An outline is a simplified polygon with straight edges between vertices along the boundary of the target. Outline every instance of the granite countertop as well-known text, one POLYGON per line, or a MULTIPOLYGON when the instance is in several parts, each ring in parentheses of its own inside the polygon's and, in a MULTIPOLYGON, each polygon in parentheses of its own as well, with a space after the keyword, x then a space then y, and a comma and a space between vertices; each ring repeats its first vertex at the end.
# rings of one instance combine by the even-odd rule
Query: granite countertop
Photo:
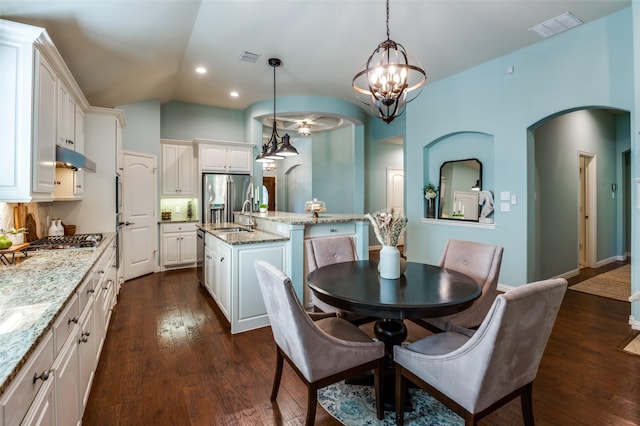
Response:
POLYGON ((171 219, 169 220, 164 220, 158 221, 158 224, 162 224, 181 223, 198 223, 199 221, 195 219, 171 219))
POLYGON ((199 224, 198 227, 209 233, 224 242, 231 245, 237 245, 263 243, 282 241, 287 241, 290 237, 269 232, 263 231, 257 229, 249 232, 241 232, 221 233, 216 231, 227 228, 246 228, 246 226, 244 225, 232 222, 223 222, 225 223, 209 224, 199 224))
MULTIPOLYGON (((296 213, 275 211, 271 211, 266 213, 254 213, 252 217, 259 219, 292 225, 308 225, 328 223, 355 222, 359 221, 368 222, 368 220, 364 214, 332 214, 319 212, 318 218, 313 218, 312 213, 308 212, 304 213, 296 213)), ((249 213, 234 212, 234 214, 248 217, 249 213)))
POLYGON ((12 380, 47 333, 52 327, 55 320, 75 291, 89 274, 94 264, 112 243, 116 233, 103 233, 103 242, 95 249, 78 249, 29 252, 28 257, 15 265, 0 267, 0 396, 5 392, 12 380), (20 317, 24 319, 21 324, 10 324, 20 317))

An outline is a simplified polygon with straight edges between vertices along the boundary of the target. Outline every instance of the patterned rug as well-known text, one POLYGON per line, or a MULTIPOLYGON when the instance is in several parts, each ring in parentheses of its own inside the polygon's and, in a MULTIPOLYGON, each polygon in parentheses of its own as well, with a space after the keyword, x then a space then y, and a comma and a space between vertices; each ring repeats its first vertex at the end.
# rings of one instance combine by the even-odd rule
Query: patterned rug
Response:
POLYGON ((631 265, 628 264, 621 267, 594 277, 569 287, 569 289, 609 298, 628 302, 631 294, 631 265))
MULTIPOLYGON (((347 385, 343 381, 318 390, 318 399, 323 408, 336 419, 347 426, 358 426, 371 425, 390 426, 395 425, 395 413, 386 410, 384 420, 378 420, 376 416, 375 401, 373 386, 347 385)), ((405 413, 405 425, 412 426, 439 426, 464 425, 463 419, 455 414, 434 398, 420 389, 409 389, 414 411, 405 413)))
POLYGON ((622 351, 630 353, 634 355, 640 356, 640 334, 636 334, 637 333, 636 331, 635 335, 636 336, 631 338, 631 339, 624 343, 621 349, 622 351))

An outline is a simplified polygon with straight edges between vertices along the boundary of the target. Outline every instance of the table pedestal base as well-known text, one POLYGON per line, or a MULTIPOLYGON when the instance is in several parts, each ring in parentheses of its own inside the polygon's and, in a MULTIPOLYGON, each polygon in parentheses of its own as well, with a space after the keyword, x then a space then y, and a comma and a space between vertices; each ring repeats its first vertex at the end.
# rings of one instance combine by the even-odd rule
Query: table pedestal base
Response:
MULTIPOLYGON (((384 410, 395 412, 395 364, 393 360, 393 346, 402 344, 406 339, 408 334, 407 329, 402 320, 388 319, 378 319, 374 326, 374 333, 377 338, 385 344, 384 381, 384 387, 382 391, 382 398, 384 410)), ((413 411, 409 395, 405 395, 405 411, 413 411)))

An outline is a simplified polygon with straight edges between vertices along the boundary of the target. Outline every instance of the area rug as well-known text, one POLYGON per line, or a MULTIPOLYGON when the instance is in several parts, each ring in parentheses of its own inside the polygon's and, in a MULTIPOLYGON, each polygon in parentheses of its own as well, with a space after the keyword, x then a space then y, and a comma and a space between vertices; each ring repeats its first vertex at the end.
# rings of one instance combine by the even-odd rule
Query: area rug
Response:
POLYGON ((628 302, 631 294, 631 265, 628 264, 621 267, 599 275, 569 287, 570 289, 595 295, 628 302))
MULTIPOLYGON (((386 410, 384 420, 378 420, 376 416, 374 388, 371 386, 351 385, 340 382, 318 390, 318 399, 323 408, 336 419, 347 426, 358 426, 371 425, 390 426, 395 425, 395 413, 386 410)), ((414 410, 405 414, 405 425, 412 426, 437 426, 464 425, 463 419, 455 414, 434 398, 420 389, 409 389, 414 410)))
POLYGON ((622 345, 621 350, 625 352, 630 353, 637 356, 640 356, 640 334, 634 333, 635 337, 631 337, 622 345))

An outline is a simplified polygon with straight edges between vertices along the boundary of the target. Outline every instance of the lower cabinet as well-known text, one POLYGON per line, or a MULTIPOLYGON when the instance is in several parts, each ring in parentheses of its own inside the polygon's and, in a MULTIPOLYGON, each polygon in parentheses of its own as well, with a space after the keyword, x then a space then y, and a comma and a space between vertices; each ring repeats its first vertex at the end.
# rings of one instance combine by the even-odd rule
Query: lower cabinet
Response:
POLYGON ((207 233, 205 247, 205 283, 208 290, 230 323, 232 333, 237 333, 269 325, 269 320, 265 308, 254 265, 256 260, 264 260, 286 271, 287 247, 285 242, 229 245, 207 233))
POLYGON ((195 266, 197 254, 196 251, 196 242, 197 238, 196 231, 196 225, 193 223, 177 223, 175 224, 161 224, 161 251, 163 269, 171 269, 179 267, 190 267, 195 266))
POLYGON ((115 250, 109 247, 103 254, 85 280, 71 297, 55 321, 52 328, 29 358, 0 400, 0 425, 9 426, 22 424, 27 425, 78 426, 82 425, 82 416, 87 403, 115 298, 116 285, 115 278, 115 250))

